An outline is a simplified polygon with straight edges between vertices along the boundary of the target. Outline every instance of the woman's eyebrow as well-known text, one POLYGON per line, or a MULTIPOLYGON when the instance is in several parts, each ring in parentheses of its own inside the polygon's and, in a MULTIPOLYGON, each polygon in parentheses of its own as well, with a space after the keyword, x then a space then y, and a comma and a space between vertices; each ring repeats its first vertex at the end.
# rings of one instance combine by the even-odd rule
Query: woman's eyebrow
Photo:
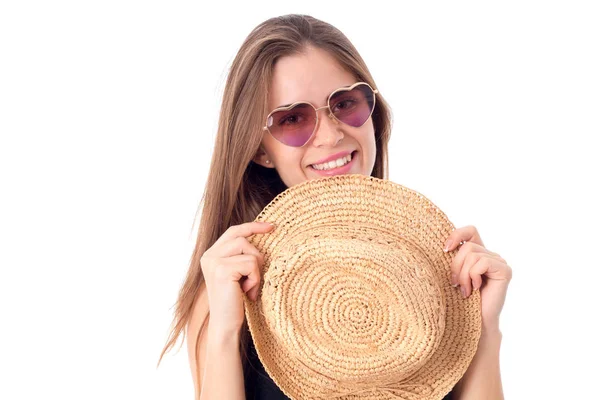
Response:
MULTIPOLYGON (((286 104, 276 107, 275 108, 275 109, 282 108, 290 107, 289 106, 294 103, 288 103, 290 104, 286 104)), ((329 97, 329 96, 331 93, 325 97, 324 102, 325 104, 329 98, 329 97)), ((308 102, 305 100, 299 100, 299 102, 308 102)))

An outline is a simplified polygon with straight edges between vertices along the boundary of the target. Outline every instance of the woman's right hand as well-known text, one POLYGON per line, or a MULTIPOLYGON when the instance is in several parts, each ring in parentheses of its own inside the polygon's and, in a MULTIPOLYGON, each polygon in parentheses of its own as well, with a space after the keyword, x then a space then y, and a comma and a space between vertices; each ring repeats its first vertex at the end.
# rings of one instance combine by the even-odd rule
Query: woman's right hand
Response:
POLYGON ((209 305, 211 329, 216 329, 221 332, 236 332, 241 328, 245 316, 244 312, 243 293, 247 293, 248 297, 254 302, 257 298, 260 285, 260 267, 264 261, 264 257, 247 239, 250 235, 270 232, 275 226, 264 222, 251 222, 229 227, 203 255, 200 261, 206 284, 209 305))

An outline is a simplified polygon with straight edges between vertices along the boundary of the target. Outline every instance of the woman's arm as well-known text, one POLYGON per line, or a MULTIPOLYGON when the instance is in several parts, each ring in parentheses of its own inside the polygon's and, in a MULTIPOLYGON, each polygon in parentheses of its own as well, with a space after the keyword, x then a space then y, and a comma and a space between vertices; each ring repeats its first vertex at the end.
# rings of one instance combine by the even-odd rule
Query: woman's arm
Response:
POLYGON ((466 400, 503 400, 503 395, 500 372, 499 357, 502 335, 499 328, 499 319, 509 284, 512 278, 512 269, 500 255, 485 248, 477 230, 474 226, 471 225, 454 230, 448 238, 444 250, 447 252, 455 250, 458 246, 458 251, 452 259, 452 266, 451 283, 456 286, 460 285, 460 289, 464 298, 471 296, 472 290, 480 290, 481 300, 482 333, 478 345, 478 349, 468 369, 453 390, 453 399, 466 400))
POLYGON ((239 341, 239 330, 230 334, 211 323, 210 319, 206 283, 202 282, 187 330, 188 354, 194 385, 195 399, 245 399, 244 384, 238 341, 239 341), (206 325, 203 330, 202 324, 206 325), (196 340, 200 341, 197 346, 196 340))
POLYGON ((204 375, 202 380, 200 400, 224 399, 239 400, 245 400, 245 392, 243 371, 239 349, 239 332, 227 333, 229 332, 221 332, 215 329, 210 329, 210 322, 208 325, 206 358, 204 362, 204 375))
POLYGON ((501 332, 498 328, 488 329, 483 328, 476 353, 470 365, 465 374, 453 389, 453 400, 504 400, 502 388, 499 361, 499 354, 502 336, 501 332))

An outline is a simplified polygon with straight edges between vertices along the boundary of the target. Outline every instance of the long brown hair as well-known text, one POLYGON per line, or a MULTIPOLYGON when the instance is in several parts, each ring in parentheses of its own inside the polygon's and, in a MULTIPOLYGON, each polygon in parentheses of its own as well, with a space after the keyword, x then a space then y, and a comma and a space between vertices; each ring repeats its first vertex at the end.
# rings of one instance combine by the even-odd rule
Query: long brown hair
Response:
MULTIPOLYGON (((307 15, 292 14, 269 19, 257 26, 248 36, 237 53, 228 74, 221 107, 216 140, 207 181, 201 202, 202 212, 196 243, 185 281, 179 293, 170 336, 160 356, 157 367, 166 352, 172 348, 181 334, 190 320, 195 300, 205 287, 200 262, 202 255, 224 232, 229 226, 253 221, 260 212, 272 199, 286 188, 275 169, 265 168, 252 161, 260 147, 263 133, 264 120, 268 112, 267 97, 271 82, 273 66, 280 57, 301 53, 308 45, 325 50, 358 79, 377 87, 365 63, 353 45, 341 31, 327 23, 307 15)), ((387 147, 391 132, 392 116, 387 103, 379 93, 372 116, 375 129, 376 147, 376 160, 371 176, 387 180, 388 174, 388 158, 387 147)), ((249 338, 246 322, 240 334, 240 349, 243 360, 247 361, 245 350, 249 338)), ((201 320, 201 333, 208 319, 208 312, 201 320)), ((196 341, 196 355, 198 350, 200 332, 196 341)), ((198 361, 196 367, 199 375, 198 361)))

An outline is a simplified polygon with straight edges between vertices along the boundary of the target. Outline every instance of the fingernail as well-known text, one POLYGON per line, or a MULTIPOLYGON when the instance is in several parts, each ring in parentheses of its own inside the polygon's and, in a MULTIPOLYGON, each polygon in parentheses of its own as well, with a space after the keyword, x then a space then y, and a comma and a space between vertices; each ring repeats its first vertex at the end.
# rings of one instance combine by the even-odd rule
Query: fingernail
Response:
POLYGON ((451 279, 451 283, 453 287, 457 287, 458 285, 458 278, 457 274, 453 273, 452 274, 451 279))
POLYGON ((466 289, 463 287, 460 288, 463 298, 466 298, 466 289))
POLYGON ((452 240, 450 239, 448 239, 443 250, 444 252, 448 252, 450 248, 450 247, 452 244, 452 240))

